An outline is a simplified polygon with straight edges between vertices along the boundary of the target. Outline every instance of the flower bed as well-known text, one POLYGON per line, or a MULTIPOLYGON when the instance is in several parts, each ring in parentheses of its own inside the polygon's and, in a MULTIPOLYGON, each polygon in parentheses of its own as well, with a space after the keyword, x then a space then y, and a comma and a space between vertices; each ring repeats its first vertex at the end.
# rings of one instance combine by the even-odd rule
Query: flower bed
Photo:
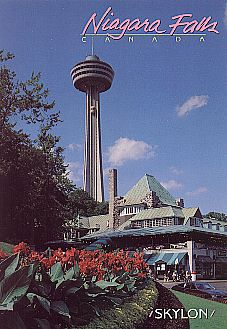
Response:
MULTIPOLYGON (((166 319, 162 318, 157 320, 154 316, 153 312, 153 316, 147 319, 147 320, 141 328, 142 329, 188 329, 190 328, 189 321, 188 319, 184 318, 171 319, 167 317, 166 319)), ((156 282, 156 287, 158 291, 158 298, 156 303, 155 308, 164 310, 173 309, 177 310, 180 309, 185 309, 183 305, 171 291, 162 285, 160 283, 156 282)))
MULTIPOLYGON (((144 328, 143 324, 147 319, 151 309, 155 304, 157 300, 157 290, 153 281, 151 281, 145 288, 139 291, 132 297, 121 305, 111 309, 102 312, 100 317, 96 317, 89 325, 81 326, 77 329, 109 329, 107 328, 116 329, 134 329, 139 327, 144 328)), ((149 327, 152 328, 157 328, 155 327, 149 327)))
MULTIPOLYGON (((155 289, 150 286, 149 291, 146 287, 151 284, 148 275, 147 266, 143 259, 143 255, 135 252, 131 257, 128 252, 120 250, 110 253, 85 251, 72 248, 64 253, 61 249, 51 250, 41 253, 32 250, 24 242, 14 247, 14 255, 4 259, 0 265, 0 291, 4 291, 0 298, 0 324, 2 320, 10 329, 18 328, 17 324, 20 323, 20 328, 24 329, 51 328, 75 328, 83 326, 89 327, 90 321, 94 329, 93 323, 97 322, 97 329, 105 318, 110 320, 111 315, 115 314, 114 321, 123 313, 131 317, 130 322, 132 326, 137 320, 141 321, 146 317, 151 297, 155 297, 155 289)), ((120 322, 125 321, 121 316, 120 322)))

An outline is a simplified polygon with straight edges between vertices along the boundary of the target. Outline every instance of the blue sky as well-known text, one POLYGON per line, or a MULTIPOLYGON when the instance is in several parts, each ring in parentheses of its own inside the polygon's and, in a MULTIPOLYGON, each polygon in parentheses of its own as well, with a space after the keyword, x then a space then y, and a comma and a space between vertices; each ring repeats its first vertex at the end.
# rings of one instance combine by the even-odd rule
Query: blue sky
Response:
MULTIPOLYGON (((0 0, 0 37, 1 47, 16 54, 16 58, 10 65, 17 72, 18 78, 25 79, 33 72, 41 71, 43 81, 50 90, 52 98, 56 100, 56 109, 60 109, 63 122, 55 131, 61 138, 61 143, 65 148, 65 162, 70 163, 71 175, 78 187, 82 184, 85 95, 74 89, 70 77, 70 70, 74 64, 84 59, 90 52, 90 38, 83 44, 80 34, 91 14, 96 11, 99 18, 109 6, 112 6, 114 14, 122 20, 126 18, 148 18, 151 22, 156 19, 161 19, 164 27, 171 23, 171 17, 178 14, 191 13, 195 19, 201 19, 205 16, 211 16, 218 21, 219 34, 208 33, 202 44, 197 37, 182 37, 181 41, 176 44, 174 37, 161 37, 157 43, 151 43, 152 37, 136 37, 133 43, 129 43, 126 37, 118 41, 105 42, 104 37, 95 37, 95 52, 103 60, 111 64, 115 72, 114 82, 110 90, 101 95, 101 116, 104 168, 117 167, 119 179, 118 185, 119 195, 123 195, 145 173, 151 174, 164 184, 175 197, 184 197, 186 206, 200 206, 203 213, 210 211, 219 211, 227 213, 227 141, 226 137, 227 117, 227 59, 227 19, 226 0, 201 0, 99 1, 44 1, 0 0)), ((106 197, 108 200, 107 176, 105 176, 106 186, 106 197)))

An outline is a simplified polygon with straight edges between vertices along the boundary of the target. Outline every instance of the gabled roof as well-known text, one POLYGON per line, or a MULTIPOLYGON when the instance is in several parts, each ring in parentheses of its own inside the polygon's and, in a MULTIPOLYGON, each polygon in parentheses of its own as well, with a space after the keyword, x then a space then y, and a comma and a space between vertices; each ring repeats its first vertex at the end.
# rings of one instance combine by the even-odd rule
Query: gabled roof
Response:
POLYGON ((108 228, 107 225, 108 222, 110 218, 109 214, 105 214, 107 215, 100 215, 87 217, 83 216, 78 216, 77 221, 77 225, 74 225, 74 226, 85 229, 91 229, 98 228, 100 232, 102 232, 108 228))
POLYGON ((90 228, 94 228, 99 227, 99 232, 106 230, 108 228, 107 224, 110 219, 110 215, 108 214, 104 215, 93 216, 89 217, 89 226, 90 228))
POLYGON ((202 220, 202 215, 200 211, 199 207, 195 207, 197 208, 182 208, 182 211, 184 215, 185 218, 184 222, 184 224, 185 226, 189 218, 194 217, 201 218, 202 220))
POLYGON ((141 199, 145 198, 146 194, 152 191, 156 193, 160 200, 163 204, 176 206, 176 202, 173 196, 154 178, 156 177, 146 174, 136 183, 137 184, 128 191, 124 197, 126 206, 127 205, 136 204, 141 204, 141 199))
POLYGON ((184 218, 184 216, 181 208, 174 207, 170 206, 167 207, 155 208, 144 210, 140 212, 131 218, 130 217, 130 221, 144 220, 148 219, 163 218, 176 217, 180 218, 184 218))
POLYGON ((126 221, 116 228, 116 230, 120 230, 119 231, 123 230, 127 227, 130 226, 131 222, 131 218, 127 220, 126 221))

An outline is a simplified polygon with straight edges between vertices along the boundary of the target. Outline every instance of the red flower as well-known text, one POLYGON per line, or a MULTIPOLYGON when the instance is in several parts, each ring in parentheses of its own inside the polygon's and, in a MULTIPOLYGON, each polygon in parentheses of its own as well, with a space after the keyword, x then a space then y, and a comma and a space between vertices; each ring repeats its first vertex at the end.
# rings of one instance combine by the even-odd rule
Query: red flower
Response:
POLYGON ((142 254, 136 252, 129 258, 129 253, 122 250, 117 250, 113 252, 105 253, 97 250, 93 252, 84 250, 77 250, 74 248, 69 249, 65 252, 60 248, 51 251, 51 253, 41 253, 31 250, 29 246, 26 243, 22 242, 20 244, 14 247, 14 253, 21 252, 23 265, 39 261, 42 266, 48 271, 56 262, 61 262, 64 272, 78 263, 81 275, 87 277, 96 276, 97 280, 101 280, 110 275, 111 273, 117 276, 123 270, 136 277, 141 278, 145 278, 147 274, 147 264, 144 262, 142 254))
POLYGON ((0 249, 0 259, 3 259, 8 257, 9 255, 0 249))
POLYGON ((25 243, 24 242, 20 242, 18 245, 14 246, 13 250, 14 254, 17 253, 21 252, 21 254, 26 255, 28 255, 29 254, 31 250, 29 246, 25 243))

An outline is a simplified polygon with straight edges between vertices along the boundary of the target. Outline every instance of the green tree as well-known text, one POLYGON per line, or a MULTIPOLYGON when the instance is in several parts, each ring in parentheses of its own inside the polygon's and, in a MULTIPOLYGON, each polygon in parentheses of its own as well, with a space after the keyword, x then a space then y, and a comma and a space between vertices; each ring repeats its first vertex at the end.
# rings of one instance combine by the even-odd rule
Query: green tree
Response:
POLYGON ((0 180, 1 186, 0 193, 1 197, 0 212, 1 223, 3 228, 2 235, 16 241, 24 239, 30 242, 47 240, 56 237, 68 212, 68 193, 73 190, 73 186, 68 179, 66 173, 66 166, 62 155, 63 149, 58 146, 59 138, 53 135, 52 129, 60 120, 58 112, 54 112, 54 102, 48 102, 48 92, 40 81, 40 73, 36 75, 33 73, 30 79, 24 82, 16 81, 16 73, 12 71, 5 65, 6 61, 11 60, 14 56, 0 51, 0 60, 2 64, 0 71, 0 180), (21 130, 16 129, 18 121, 24 121, 28 124, 39 124, 39 133, 34 140, 21 130))
POLYGON ((60 121, 59 112, 54 112, 53 110, 55 103, 47 101, 49 93, 48 89, 44 89, 44 85, 40 81, 41 74, 32 73, 31 78, 24 82, 17 80, 16 73, 8 68, 4 63, 14 58, 14 56, 10 53, 5 54, 4 51, 0 51, 0 61, 1 65, 0 70, 0 132, 1 134, 5 126, 15 127, 18 120, 24 120, 27 124, 38 123, 44 125, 50 129, 56 125, 60 121))
POLYGON ((81 189, 76 189, 70 193, 69 198, 69 205, 70 219, 75 218, 79 215, 84 216, 90 216, 102 214, 107 214, 108 212, 108 202, 96 202, 88 193, 81 189))
POLYGON ((210 212, 203 216, 205 218, 214 218, 218 220, 225 220, 227 217, 227 215, 223 213, 215 212, 210 212))

